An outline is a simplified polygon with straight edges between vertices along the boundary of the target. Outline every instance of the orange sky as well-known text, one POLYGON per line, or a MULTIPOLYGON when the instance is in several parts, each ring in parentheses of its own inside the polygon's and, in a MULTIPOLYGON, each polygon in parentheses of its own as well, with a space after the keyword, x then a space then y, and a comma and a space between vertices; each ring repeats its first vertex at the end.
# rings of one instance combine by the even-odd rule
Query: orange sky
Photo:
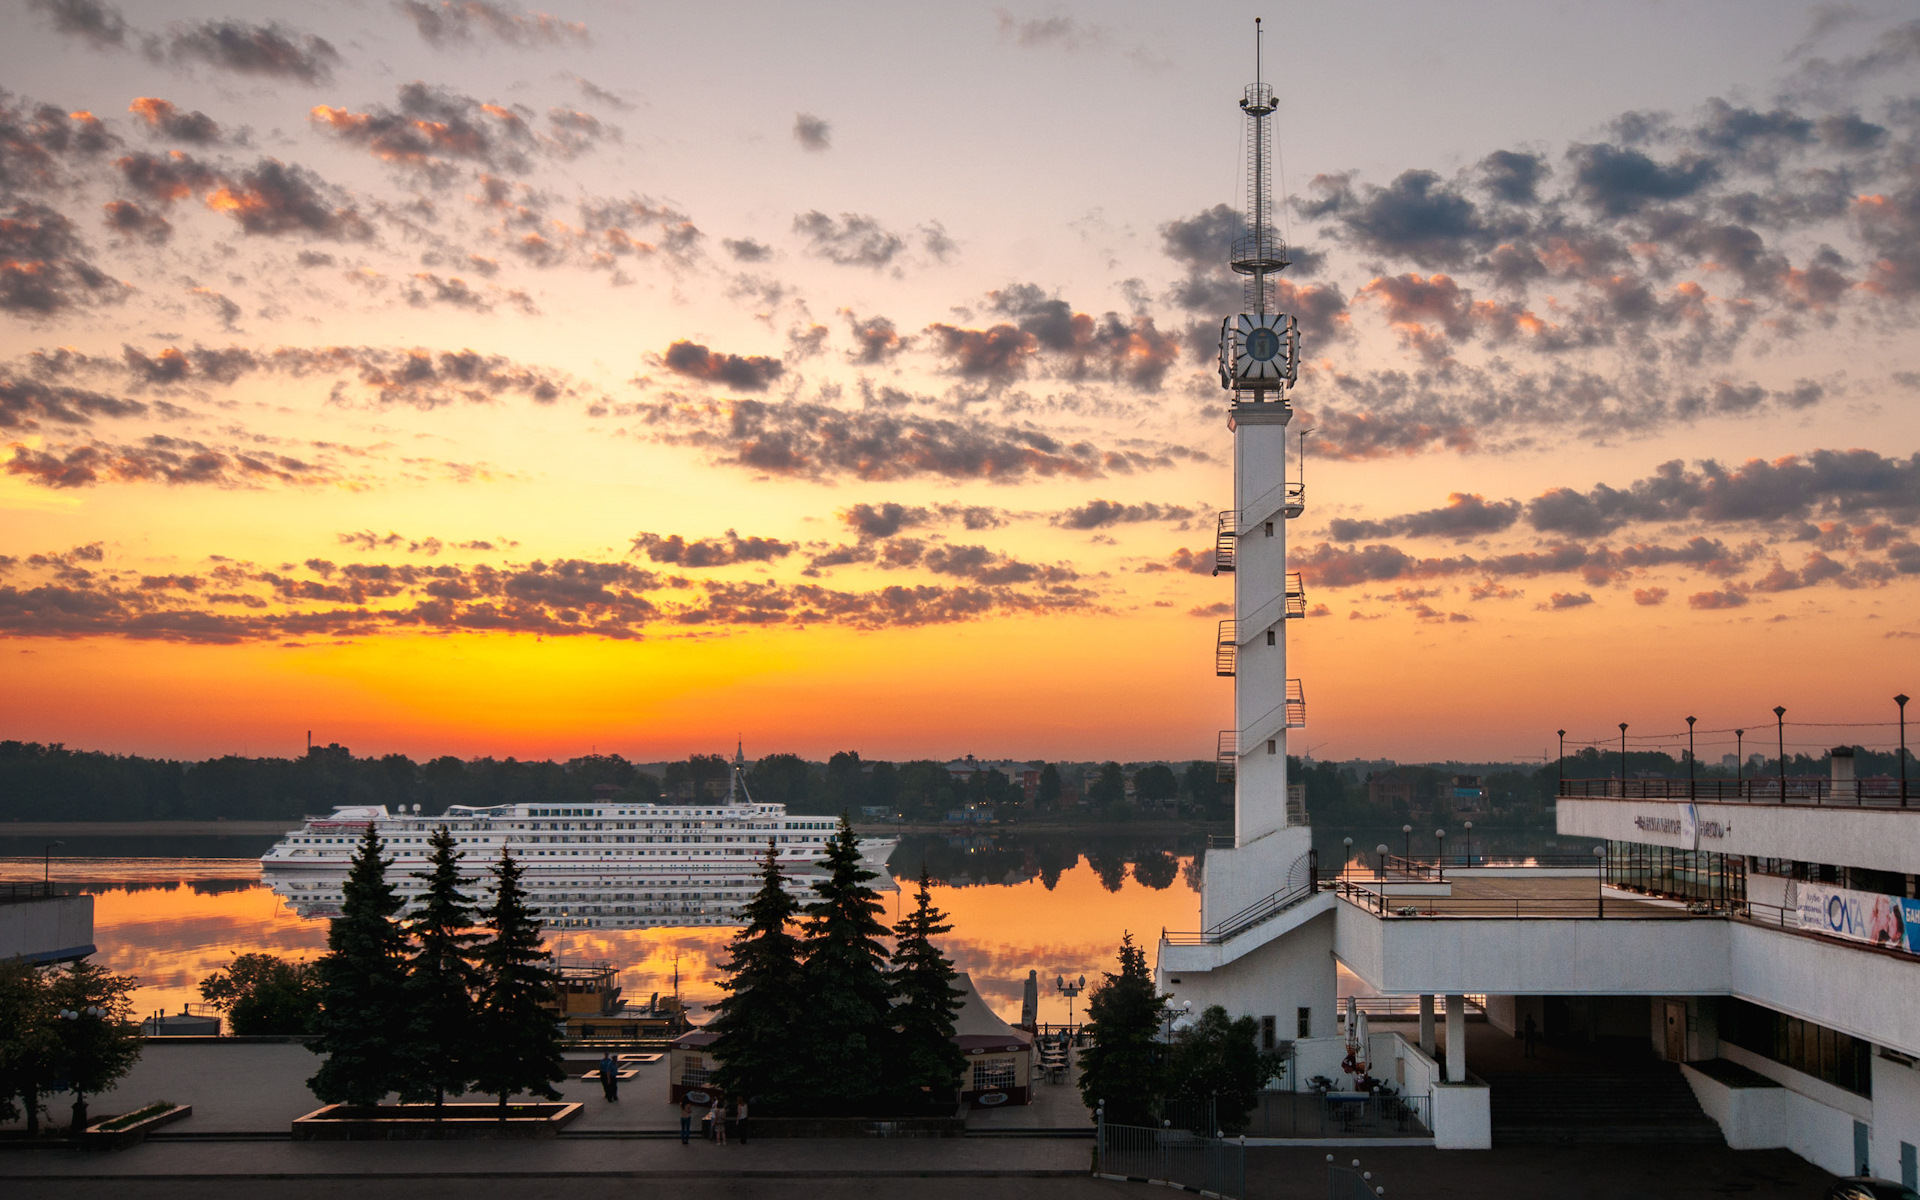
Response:
MULTIPOLYGON (((1246 11, 1194 21, 1150 4, 1041 15, 987 6, 866 14, 585 12, 417 23, 400 10, 252 5, 217 39, 200 12, 156 3, 78 23, 19 6, 0 14, 1 103, 0 384, 0 735, 147 754, 296 754, 307 732, 365 753, 674 757, 746 741, 750 753, 1146 759, 1207 757, 1231 706, 1209 652, 1231 581, 1208 574, 1214 515, 1231 501, 1230 446, 1210 342, 1240 296, 1222 261, 1235 221, 1246 11), (674 50, 727 38, 736 70, 674 50)), ((1315 615, 1287 629, 1309 716, 1292 745, 1324 757, 1537 757, 1555 730, 1761 726, 1777 702, 1801 722, 1884 723, 1913 678, 1920 499, 1914 306, 1920 299, 1920 124, 1896 102, 1911 39, 1879 17, 1809 26, 1793 5, 1727 30, 1710 5, 1663 6, 1630 23, 1580 11, 1458 22, 1415 4, 1291 15, 1281 83, 1283 228, 1295 250, 1281 301, 1299 316, 1309 359, 1294 399, 1308 440, 1308 510, 1286 530, 1315 615)), ((1849 739, 1888 745, 1890 727, 1856 724, 1849 739)))

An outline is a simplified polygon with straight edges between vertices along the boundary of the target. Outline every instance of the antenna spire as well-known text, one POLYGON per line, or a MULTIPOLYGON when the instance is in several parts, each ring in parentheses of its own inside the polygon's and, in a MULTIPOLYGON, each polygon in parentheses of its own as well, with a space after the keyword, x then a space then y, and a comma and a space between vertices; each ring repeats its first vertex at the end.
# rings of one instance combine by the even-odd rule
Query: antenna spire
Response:
POLYGON ((1262 18, 1255 17, 1256 33, 1256 85, 1262 81, 1261 62, 1262 28, 1262 18))

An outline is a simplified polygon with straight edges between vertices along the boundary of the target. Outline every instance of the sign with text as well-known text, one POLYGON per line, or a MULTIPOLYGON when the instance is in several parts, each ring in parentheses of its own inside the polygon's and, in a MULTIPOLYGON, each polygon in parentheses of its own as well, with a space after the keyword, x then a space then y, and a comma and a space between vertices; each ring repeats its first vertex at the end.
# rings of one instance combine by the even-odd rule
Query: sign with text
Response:
POLYGON ((1912 952, 1914 944, 1908 937, 1910 910, 1914 918, 1920 918, 1920 909, 1908 910, 1906 906, 1916 903, 1898 897, 1866 892, 1802 880, 1797 886, 1800 928, 1838 937, 1912 952))
POLYGON ((1653 804, 1636 806, 1633 821, 1634 827, 1642 836, 1633 840, 1690 850, 1695 848, 1698 835, 1697 821, 1694 806, 1689 803, 1674 804, 1653 804))

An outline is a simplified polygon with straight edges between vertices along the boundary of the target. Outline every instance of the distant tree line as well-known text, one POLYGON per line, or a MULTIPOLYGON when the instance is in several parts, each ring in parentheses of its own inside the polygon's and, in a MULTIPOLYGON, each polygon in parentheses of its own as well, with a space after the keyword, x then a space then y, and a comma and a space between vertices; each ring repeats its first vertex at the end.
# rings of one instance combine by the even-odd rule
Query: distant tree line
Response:
MULTIPOLYGON (((589 801, 600 795, 633 803, 683 797, 707 799, 726 795, 732 763, 723 755, 705 754, 670 763, 657 776, 614 754, 542 761, 444 756, 420 762, 399 754, 359 757, 338 743, 314 747, 298 758, 223 757, 186 761, 70 749, 63 745, 0 740, 0 820, 291 820, 352 804, 420 807, 433 816, 453 805, 560 804, 589 801)), ((1059 814, 1075 800, 1074 811, 1105 821, 1164 814, 1171 805, 1190 816, 1217 819, 1231 814, 1232 787, 1218 783, 1212 762, 1187 764, 1179 773, 1160 763, 1136 771, 1130 799, 1122 766, 1107 762, 1082 790, 1079 764, 1044 764, 1034 798, 1000 771, 982 770, 957 780, 939 760, 872 761, 846 750, 819 764, 785 752, 762 757, 746 772, 747 785, 756 800, 781 803, 797 814, 834 816, 876 806, 911 820, 938 821, 955 810, 984 808, 1007 822, 1059 814)))

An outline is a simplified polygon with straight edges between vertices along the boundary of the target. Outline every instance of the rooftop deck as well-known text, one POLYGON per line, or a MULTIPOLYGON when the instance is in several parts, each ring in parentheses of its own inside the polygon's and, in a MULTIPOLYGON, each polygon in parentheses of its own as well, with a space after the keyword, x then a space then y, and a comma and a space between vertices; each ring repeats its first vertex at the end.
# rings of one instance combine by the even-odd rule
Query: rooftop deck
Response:
POLYGON ((1563 779, 1558 782, 1558 797, 1572 799, 1660 799, 1686 801, 1803 805, 1830 807, 1920 808, 1920 782, 1879 777, 1840 781, 1814 776, 1784 778, 1776 776, 1736 780, 1645 778, 1563 779))

